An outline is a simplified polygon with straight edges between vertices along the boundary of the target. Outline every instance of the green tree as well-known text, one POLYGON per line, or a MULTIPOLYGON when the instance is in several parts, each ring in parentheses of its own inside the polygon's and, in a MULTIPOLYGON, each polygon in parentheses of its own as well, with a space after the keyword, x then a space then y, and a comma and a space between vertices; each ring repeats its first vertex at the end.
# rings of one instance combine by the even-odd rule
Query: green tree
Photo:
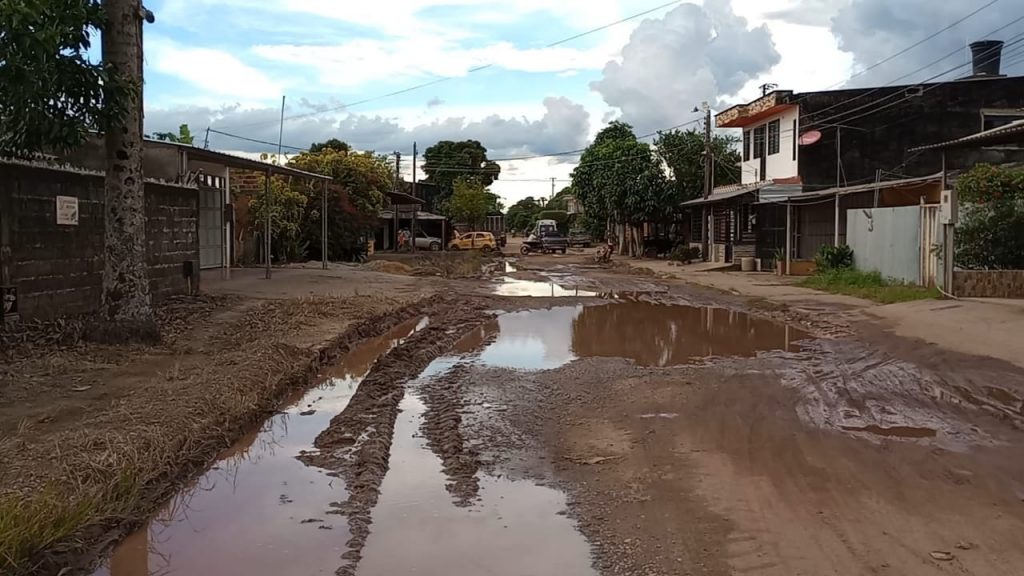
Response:
POLYGON ((563 188, 545 203, 545 208, 551 210, 559 210, 564 211, 568 210, 568 201, 574 194, 574 190, 570 185, 563 188))
POLYGON ((471 177, 477 179, 484 189, 488 188, 500 176, 500 165, 487 159, 487 149, 479 142, 474 140, 458 141, 442 141, 426 149, 422 168, 427 177, 424 182, 437 185, 439 193, 432 201, 431 210, 439 211, 454 192, 456 180, 471 177))
POLYGON ((194 138, 187 124, 180 124, 178 133, 176 134, 172 132, 158 132, 153 134, 153 137, 158 140, 190 145, 194 145, 194 138))
MULTIPOLYGON (((287 165, 301 170, 331 176, 333 180, 327 189, 328 201, 328 260, 346 260, 362 250, 363 244, 376 228, 379 222, 380 211, 385 207, 385 192, 393 188, 393 172, 387 159, 372 152, 355 152, 349 145, 336 139, 313 144, 310 150, 291 159, 287 165)), ((302 191, 308 198, 302 220, 302 239, 307 243, 310 256, 321 258, 321 231, 322 191, 318 185, 314 187, 303 186, 302 191)))
POLYGON ((607 229, 613 229, 618 240, 620 253, 638 256, 642 253, 642 235, 640 226, 645 222, 662 220, 673 211, 676 201, 673 188, 665 176, 662 164, 649 145, 638 141, 628 124, 616 121, 601 131, 583 154, 580 163, 573 173, 573 187, 590 219, 605 220, 607 229))
MULTIPOLYGON (((685 131, 675 130, 659 133, 654 143, 659 157, 665 162, 672 174, 678 202, 682 202, 703 196, 705 171, 704 162, 705 145, 703 132, 693 129, 685 131)), ((712 152, 714 159, 714 185, 719 186, 739 183, 741 179, 741 157, 736 145, 740 139, 729 135, 714 134, 712 138, 712 152)))
POLYGON ((456 222, 468 224, 474 230, 479 229, 481 224, 487 215, 495 211, 496 196, 486 190, 481 182, 477 178, 463 178, 454 181, 454 191, 445 206, 445 214, 456 222))
POLYGON ((307 242, 302 235, 303 218, 309 198, 296 186, 292 186, 284 178, 274 177, 271 181, 271 201, 268 207, 265 194, 260 194, 253 198, 250 207, 256 222, 265 222, 269 211, 271 226, 271 253, 279 262, 296 261, 302 259, 305 255, 307 242))
POLYGON ((522 231, 528 229, 536 219, 536 214, 543 209, 543 205, 536 200, 533 196, 529 196, 512 205, 506 214, 506 227, 510 230, 522 231))
POLYGON ((957 228, 956 249, 956 264, 967 269, 993 270, 1024 269, 1024 170, 1014 170, 982 164, 962 175, 956 185, 961 201, 961 221, 957 228))

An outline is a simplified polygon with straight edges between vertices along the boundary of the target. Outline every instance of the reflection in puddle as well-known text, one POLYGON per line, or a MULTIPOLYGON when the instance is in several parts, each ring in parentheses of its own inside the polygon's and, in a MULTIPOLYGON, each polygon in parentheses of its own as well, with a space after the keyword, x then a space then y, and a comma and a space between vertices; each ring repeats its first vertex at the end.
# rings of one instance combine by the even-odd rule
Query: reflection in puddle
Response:
MULTIPOLYGON (((373 514, 373 528, 367 540, 357 572, 361 576, 388 576, 404 574, 517 576, 531 574, 593 576, 589 547, 570 519, 557 513, 566 509, 566 498, 561 492, 525 481, 510 481, 482 475, 478 499, 469 507, 457 507, 445 487, 448 481, 439 459, 419 436, 425 406, 415 395, 407 394, 401 405, 402 412, 396 424, 390 459, 390 469, 381 486, 381 495, 373 514)), ((444 363, 435 363, 426 373, 435 375, 444 371, 444 363)))
POLYGON ((884 427, 876 425, 869 425, 864 427, 842 426, 842 429, 849 432, 860 432, 872 434, 878 436, 897 438, 919 439, 924 438, 934 438, 937 434, 936 430, 928 428, 923 428, 904 426, 898 426, 884 427))
POLYGON ((294 457, 301 451, 312 449, 314 437, 328 425, 332 417, 344 409, 356 388, 378 358, 414 332, 426 327, 427 319, 416 319, 397 327, 388 334, 367 341, 348 353, 324 374, 324 383, 292 399, 283 413, 274 416, 222 454, 213 468, 167 504, 149 524, 119 544, 106 566, 95 572, 97 576, 151 576, 167 574, 243 574, 257 576, 304 576, 316 574, 335 574, 348 537, 345 523, 324 514, 331 502, 346 499, 345 486, 319 469, 305 466, 294 457), (314 518, 323 522, 301 523, 314 518))
POLYGON ((800 348, 794 343, 808 337, 805 332, 739 312, 723 309, 628 301, 610 305, 561 307, 505 314, 497 318, 497 336, 479 352, 479 361, 487 366, 532 370, 557 368, 581 357, 617 357, 630 359, 640 365, 661 367, 685 364, 711 356, 734 356, 751 357, 762 351, 786 350, 795 351, 800 348))
POLYGON ((594 297, 598 293, 589 291, 581 290, 576 286, 568 284, 566 279, 559 282, 535 281, 501 277, 492 293, 499 296, 522 297, 594 297))

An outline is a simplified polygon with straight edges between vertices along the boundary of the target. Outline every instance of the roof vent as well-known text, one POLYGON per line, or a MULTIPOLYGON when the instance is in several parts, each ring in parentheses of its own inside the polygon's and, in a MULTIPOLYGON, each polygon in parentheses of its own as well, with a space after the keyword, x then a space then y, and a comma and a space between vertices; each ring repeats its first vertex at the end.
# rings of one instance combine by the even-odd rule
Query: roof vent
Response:
POLYGON ((972 52, 973 68, 973 77, 996 77, 1000 76, 1001 63, 1001 54, 1004 42, 992 40, 980 41, 970 44, 970 48, 972 52))

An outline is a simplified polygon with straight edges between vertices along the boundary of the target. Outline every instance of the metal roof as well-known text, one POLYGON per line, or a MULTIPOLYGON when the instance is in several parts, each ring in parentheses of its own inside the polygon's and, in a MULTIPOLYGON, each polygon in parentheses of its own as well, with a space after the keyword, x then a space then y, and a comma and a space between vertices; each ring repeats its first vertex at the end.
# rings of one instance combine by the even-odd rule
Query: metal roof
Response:
POLYGON ((763 182, 753 184, 740 184, 720 187, 715 189, 713 193, 706 198, 699 198, 682 203, 681 206, 693 206, 713 203, 732 198, 741 196, 746 193, 755 192, 768 183, 763 182))
POLYGON ((281 165, 277 165, 262 161, 217 151, 197 147, 192 145, 151 139, 146 138, 144 142, 146 146, 160 145, 181 148, 187 152, 189 159, 225 165, 230 168, 267 172, 274 174, 326 181, 334 180, 332 177, 308 172, 281 165))
MULTIPOLYGON (((426 221, 435 221, 446 220, 448 219, 444 216, 422 211, 416 211, 416 219, 426 221)), ((382 210, 379 215, 380 219, 392 220, 394 217, 394 210, 382 210)), ((405 213, 403 210, 399 213, 405 213)))
POLYGON ((802 200, 818 199, 833 196, 843 196, 857 193, 874 191, 876 189, 889 189, 915 185, 930 182, 941 182, 942 174, 938 173, 929 176, 909 178, 898 180, 881 181, 877 183, 873 183, 852 186, 833 188, 812 192, 801 192, 784 197, 780 197, 767 202, 762 199, 761 203, 780 202, 786 202, 797 203, 802 200))
POLYGON ((1009 124, 950 141, 917 147, 909 149, 910 152, 934 150, 989 146, 1004 144, 1015 144, 1024 143, 1024 120, 1019 120, 1009 124))

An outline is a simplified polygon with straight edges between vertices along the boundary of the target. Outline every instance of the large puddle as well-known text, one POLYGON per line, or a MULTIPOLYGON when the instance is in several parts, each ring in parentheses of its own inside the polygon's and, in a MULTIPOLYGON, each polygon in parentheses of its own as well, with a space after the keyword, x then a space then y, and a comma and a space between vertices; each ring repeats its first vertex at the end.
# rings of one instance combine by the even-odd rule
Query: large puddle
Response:
POLYGON ((530 370, 554 369, 578 358, 595 357, 615 357, 631 359, 639 365, 661 367, 685 364, 716 356, 751 357, 765 351, 797 351, 799 341, 808 338, 808 334, 788 326, 727 309, 660 304, 638 301, 626 301, 612 304, 593 306, 566 306, 504 314, 490 324, 467 335, 457 347, 455 352, 467 353, 477 349, 479 362, 488 366, 530 370))
MULTIPOLYGON (((459 506, 446 486, 458 481, 446 476, 441 459, 428 448, 422 428, 426 407, 416 392, 409 392, 403 400, 390 455, 390 469, 382 484, 380 498, 373 512, 373 524, 356 573, 361 576, 392 576, 405 574, 507 576, 533 575, 554 576, 559 575, 594 576, 588 544, 565 513, 567 500, 562 492, 526 481, 511 481, 479 473, 477 496, 469 506, 459 506)), ((440 359, 425 371, 425 378, 446 372, 451 363, 440 359)))
POLYGON ((323 470, 306 466, 295 458, 302 450, 312 450, 314 439, 344 407, 377 359, 427 323, 419 319, 402 324, 387 334, 367 341, 347 354, 324 374, 322 384, 292 399, 287 407, 226 451, 208 472, 167 504, 155 518, 121 544, 96 576, 216 575, 295 576, 334 574, 346 549, 347 527, 342 517, 325 515, 331 504, 347 497, 342 480, 327 476, 323 470))

